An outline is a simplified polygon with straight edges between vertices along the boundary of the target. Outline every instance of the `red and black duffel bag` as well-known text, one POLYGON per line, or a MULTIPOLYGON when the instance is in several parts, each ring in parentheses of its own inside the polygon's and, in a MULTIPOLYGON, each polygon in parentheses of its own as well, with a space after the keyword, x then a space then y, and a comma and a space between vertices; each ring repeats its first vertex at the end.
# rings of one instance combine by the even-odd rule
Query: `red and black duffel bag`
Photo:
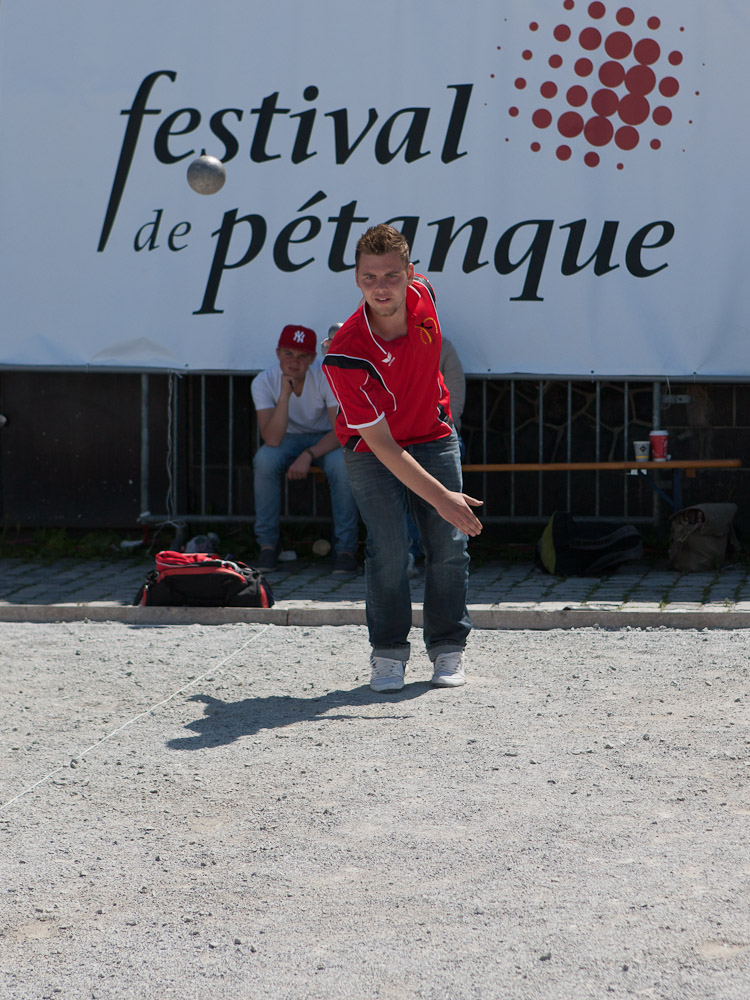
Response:
POLYGON ((272 608, 274 599, 270 583, 259 571, 241 562, 223 559, 215 555, 203 553, 187 553, 165 550, 156 554, 156 569, 148 574, 133 603, 143 606, 246 607, 272 608))

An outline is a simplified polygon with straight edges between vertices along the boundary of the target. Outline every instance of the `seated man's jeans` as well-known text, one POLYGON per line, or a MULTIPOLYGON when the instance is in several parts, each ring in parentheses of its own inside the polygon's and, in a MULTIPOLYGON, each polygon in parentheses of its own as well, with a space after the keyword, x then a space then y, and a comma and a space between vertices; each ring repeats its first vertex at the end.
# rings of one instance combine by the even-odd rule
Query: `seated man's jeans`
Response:
MULTIPOLYGON (((282 480, 290 466, 306 448, 313 448, 323 435, 318 432, 307 434, 286 434, 279 446, 262 445, 255 454, 254 461, 255 534, 259 545, 276 547, 279 542, 282 480)), ((333 545, 335 552, 347 552, 356 553, 358 546, 359 516, 347 475, 342 449, 338 448, 314 459, 314 464, 322 469, 329 485, 334 532, 333 545)))
MULTIPOLYGON (((411 597, 407 570, 410 539, 407 524, 407 509, 411 512, 418 529, 425 556, 425 569, 423 633, 428 655, 433 662, 439 654, 463 650, 472 623, 466 607, 469 561, 466 536, 442 518, 433 507, 409 490, 370 452, 356 453, 345 450, 344 455, 353 491, 367 530, 365 570, 367 624, 374 655, 407 661, 410 651, 408 636, 412 623, 411 597)), ((458 445, 455 433, 438 441, 410 446, 406 449, 422 467, 450 490, 462 491, 462 477, 458 445)))

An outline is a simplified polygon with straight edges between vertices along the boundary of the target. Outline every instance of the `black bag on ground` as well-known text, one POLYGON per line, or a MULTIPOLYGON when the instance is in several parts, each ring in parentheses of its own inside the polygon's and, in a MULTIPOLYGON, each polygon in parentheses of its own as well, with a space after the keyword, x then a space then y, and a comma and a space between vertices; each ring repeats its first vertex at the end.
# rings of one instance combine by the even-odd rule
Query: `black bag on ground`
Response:
POLYGON ((166 550, 156 554, 156 570, 150 572, 134 600, 134 605, 149 606, 242 607, 273 607, 274 599, 270 583, 260 572, 241 562, 222 559, 215 555, 202 553, 185 553, 166 550))
POLYGON ((641 535, 637 528, 631 525, 625 525, 614 528, 607 525, 577 523, 568 512, 554 512, 537 544, 537 566, 552 574, 563 577, 572 576, 599 576, 628 561, 640 559, 643 555, 643 545, 641 535))
POLYGON ((724 564, 732 550, 737 551, 739 546, 732 522, 737 510, 737 505, 731 502, 698 504, 682 509, 672 516, 669 553, 670 566, 681 572, 694 572, 715 570, 724 564))

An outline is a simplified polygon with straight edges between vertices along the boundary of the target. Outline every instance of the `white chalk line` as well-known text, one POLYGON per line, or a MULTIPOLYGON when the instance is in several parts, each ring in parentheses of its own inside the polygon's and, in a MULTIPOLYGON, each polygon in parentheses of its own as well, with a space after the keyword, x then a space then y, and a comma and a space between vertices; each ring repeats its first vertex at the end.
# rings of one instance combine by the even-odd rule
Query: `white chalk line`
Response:
MULTIPOLYGON (((144 710, 87 748, 71 756, 71 761, 81 760, 87 755, 139 720, 166 705, 175 698, 210 675, 220 670, 232 659, 269 629, 271 625, 265 625, 260 632, 256 633, 245 642, 216 665, 180 688, 161 701, 144 710)), ((62 771, 67 769, 71 766, 67 764, 59 766, 0 806, 0 812, 40 786, 62 771)))

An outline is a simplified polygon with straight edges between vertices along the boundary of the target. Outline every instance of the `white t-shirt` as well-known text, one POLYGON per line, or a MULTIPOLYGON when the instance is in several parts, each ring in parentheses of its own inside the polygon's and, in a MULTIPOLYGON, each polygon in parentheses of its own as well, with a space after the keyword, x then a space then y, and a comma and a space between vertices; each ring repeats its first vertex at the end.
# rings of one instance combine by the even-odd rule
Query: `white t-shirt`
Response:
MULTIPOLYGON (((299 397, 292 393, 289 403, 289 419, 287 433, 327 432, 332 429, 328 415, 328 407, 338 407, 337 401, 317 359, 307 371, 302 393, 299 397)), ((278 363, 259 373, 252 382, 251 393, 256 410, 271 409, 275 407, 280 397, 282 374, 281 367, 278 363)))

